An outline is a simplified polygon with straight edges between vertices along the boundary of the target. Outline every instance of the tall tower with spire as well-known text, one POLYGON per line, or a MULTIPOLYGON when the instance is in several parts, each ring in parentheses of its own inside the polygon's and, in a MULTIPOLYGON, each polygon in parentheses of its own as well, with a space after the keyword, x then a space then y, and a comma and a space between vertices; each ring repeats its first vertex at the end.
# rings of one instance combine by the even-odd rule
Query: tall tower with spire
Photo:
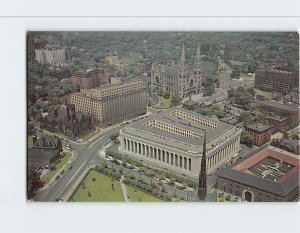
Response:
POLYGON ((204 201, 207 193, 207 183, 206 185, 207 177, 206 160, 206 130, 204 136, 203 149, 203 153, 201 161, 201 168, 199 176, 198 197, 200 202, 201 201, 204 201))
POLYGON ((198 45, 196 53, 194 60, 194 72, 200 72, 201 74, 201 59, 200 46, 198 42, 198 45))
POLYGON ((197 90, 195 94, 199 94, 201 91, 202 86, 201 73, 202 73, 201 66, 201 57, 200 46, 198 42, 198 45, 196 53, 194 60, 194 68, 193 66, 194 72, 194 76, 196 81, 195 83, 197 86, 197 90))
POLYGON ((186 95, 186 87, 188 82, 187 77, 187 68, 186 64, 185 51, 184 45, 183 43, 181 53, 181 57, 179 63, 178 80, 177 85, 177 89, 180 96, 184 98, 186 95))
POLYGON ((181 53, 181 57, 179 63, 179 75, 186 75, 187 71, 186 69, 186 65, 185 50, 184 45, 183 43, 181 53))

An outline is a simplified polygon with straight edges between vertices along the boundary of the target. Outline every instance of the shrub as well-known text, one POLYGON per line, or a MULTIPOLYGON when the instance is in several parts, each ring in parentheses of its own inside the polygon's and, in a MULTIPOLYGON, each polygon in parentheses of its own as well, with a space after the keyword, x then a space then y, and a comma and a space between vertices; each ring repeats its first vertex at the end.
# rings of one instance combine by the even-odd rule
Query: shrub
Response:
POLYGON ((172 199, 170 195, 168 194, 167 193, 164 197, 167 201, 171 201, 172 199))
POLYGON ((93 176, 92 181, 96 181, 96 178, 94 177, 93 176))
POLYGON ((88 196, 91 197, 91 193, 92 192, 88 191, 88 196))

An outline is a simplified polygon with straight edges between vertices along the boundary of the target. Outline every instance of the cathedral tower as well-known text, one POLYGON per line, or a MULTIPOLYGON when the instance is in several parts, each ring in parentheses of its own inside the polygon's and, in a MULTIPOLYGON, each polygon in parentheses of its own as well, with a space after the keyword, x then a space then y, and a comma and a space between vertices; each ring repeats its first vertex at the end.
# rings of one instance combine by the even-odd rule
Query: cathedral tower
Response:
POLYGON ((204 201, 207 193, 207 183, 206 185, 207 177, 206 160, 206 130, 204 136, 203 149, 203 153, 201 161, 201 168, 199 176, 198 196, 198 197, 200 201, 204 201))
POLYGON ((182 46, 181 57, 179 63, 178 79, 177 86, 178 93, 182 99, 183 98, 186 96, 187 79, 187 70, 186 63, 185 52, 184 43, 182 46))
POLYGON ((201 72, 202 74, 201 65, 201 56, 199 43, 197 49, 196 54, 194 60, 194 71, 193 69, 195 79, 196 81, 197 89, 196 94, 199 94, 201 91, 202 87, 201 72))

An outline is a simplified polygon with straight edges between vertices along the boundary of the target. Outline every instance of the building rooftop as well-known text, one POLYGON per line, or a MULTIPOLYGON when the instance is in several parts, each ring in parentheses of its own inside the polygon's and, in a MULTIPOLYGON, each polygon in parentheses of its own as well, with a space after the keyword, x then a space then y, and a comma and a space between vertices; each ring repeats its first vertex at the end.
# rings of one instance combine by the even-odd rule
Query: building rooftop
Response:
POLYGON ((28 160, 41 160, 48 161, 52 159, 54 157, 59 153, 59 150, 55 150, 39 149, 35 149, 29 148, 28 151, 28 160))
POLYGON ((262 132, 267 130, 273 127, 272 126, 272 125, 260 123, 255 123, 248 125, 245 127, 256 131, 262 132))
POLYGON ((242 160, 235 163, 229 167, 223 169, 218 172, 218 177, 234 181, 244 185, 250 186, 258 189, 284 197, 296 188, 299 184, 299 159, 297 155, 285 151, 268 145, 264 145, 245 156, 242 160))
POLYGON ((273 107, 278 108, 283 110, 292 111, 299 111, 299 109, 294 107, 289 106, 284 104, 278 103, 276 102, 264 101, 255 100, 255 103, 263 104, 264 105, 273 107))
POLYGON ((219 121, 185 109, 180 107, 173 107, 145 119, 134 122, 123 129, 126 134, 129 134, 155 142, 164 144, 182 150, 191 151, 198 153, 202 148, 204 136, 204 129, 207 133, 207 144, 211 143, 214 139, 214 146, 226 140, 225 138, 229 137, 230 132, 233 133, 237 128, 232 125, 219 121))

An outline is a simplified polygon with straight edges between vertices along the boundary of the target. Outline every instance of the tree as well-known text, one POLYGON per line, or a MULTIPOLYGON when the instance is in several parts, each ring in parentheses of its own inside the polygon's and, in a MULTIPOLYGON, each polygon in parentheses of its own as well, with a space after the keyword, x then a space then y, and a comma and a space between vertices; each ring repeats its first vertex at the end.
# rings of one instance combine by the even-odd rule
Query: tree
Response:
POLYGON ((294 134, 290 137, 293 139, 299 140, 299 135, 295 134, 294 134))
POLYGON ((272 139, 270 143, 270 145, 274 146, 275 147, 280 148, 281 144, 279 139, 272 139))
POLYGON ((159 96, 163 96, 163 92, 162 88, 159 88, 157 92, 158 97, 159 96))
POLYGON ((110 138, 113 142, 117 142, 118 136, 119 138, 119 133, 115 133, 111 135, 110 138))
POLYGON ((234 67, 230 75, 232 79, 233 78, 239 78, 240 77, 240 73, 241 73, 240 69, 236 67, 234 67))
POLYGON ((273 95, 273 99, 278 101, 279 100, 282 98, 282 94, 277 92, 276 91, 273 95))
POLYGON ((170 97, 170 93, 166 91, 167 92, 164 92, 163 96, 165 99, 169 99, 170 97))
POLYGON ((40 177, 40 172, 37 172, 33 167, 29 167, 31 168, 28 168, 27 181, 27 197, 29 200, 33 198, 35 195, 38 189, 42 188, 44 184, 41 180, 40 177))
POLYGON ((175 106, 179 104, 181 100, 181 99, 178 94, 179 93, 176 93, 172 95, 171 98, 171 102, 173 106, 175 106))
POLYGON ((265 114, 261 113, 259 113, 255 116, 254 121, 257 122, 262 122, 263 123, 267 122, 267 118, 265 114))
POLYGON ((239 120, 240 122, 244 122, 246 125, 252 123, 252 115, 250 113, 246 111, 242 111, 240 115, 239 120))
POLYGON ((241 143, 244 144, 245 144, 250 147, 255 143, 255 138, 253 136, 246 132, 242 132, 240 139, 241 143))

